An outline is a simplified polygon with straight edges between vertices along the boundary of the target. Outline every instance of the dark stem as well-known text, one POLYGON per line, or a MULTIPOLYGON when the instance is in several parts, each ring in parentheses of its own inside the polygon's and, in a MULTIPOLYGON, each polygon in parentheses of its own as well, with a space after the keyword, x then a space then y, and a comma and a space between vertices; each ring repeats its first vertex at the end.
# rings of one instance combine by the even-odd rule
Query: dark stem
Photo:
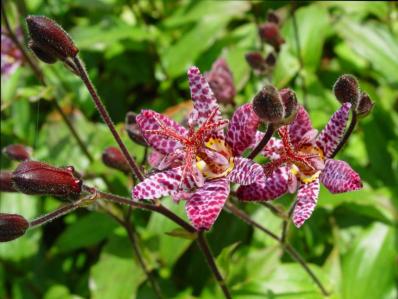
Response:
POLYGON ((52 221, 76 209, 80 207, 79 206, 78 202, 72 202, 72 203, 65 205, 64 205, 57 209, 49 213, 39 217, 30 222, 30 229, 37 228, 37 227, 52 221))
POLYGON ((282 243, 286 243, 286 238, 288 233, 288 229, 290 221, 290 219, 294 210, 295 206, 297 201, 294 201, 290 207, 288 211, 288 217, 285 219, 284 220, 282 224, 282 231, 280 239, 282 243))
POLYGON ((304 107, 308 112, 307 93, 307 88, 304 76, 303 76, 302 72, 304 69, 304 61, 302 55, 300 40, 299 35, 298 26, 295 12, 296 8, 296 1, 293 0, 291 6, 290 14, 291 14, 292 21, 295 41, 297 54, 299 62, 299 66, 300 66, 298 74, 301 80, 302 89, 303 93, 303 101, 304 107))
POLYGON ((111 132, 114 138, 118 144, 130 167, 132 172, 137 178, 137 179, 141 181, 145 178, 139 167, 128 151, 117 131, 107 111, 95 89, 86 71, 79 58, 75 57, 73 60, 81 78, 88 90, 99 113, 111 132))
POLYGON ((232 297, 226 284, 224 279, 217 266, 213 255, 207 241, 203 231, 199 231, 198 234, 197 240, 196 240, 198 245, 205 257, 209 267, 211 270, 218 284, 222 290, 224 295, 226 299, 232 299, 232 297))
POLYGON ((308 266, 305 261, 300 255, 291 245, 287 243, 283 243, 281 239, 275 234, 257 222, 253 220, 250 216, 240 209, 232 204, 231 202, 227 202, 225 206, 226 209, 246 223, 260 230, 268 235, 275 240, 281 245, 283 250, 284 250, 297 262, 298 262, 317 285, 321 291, 323 295, 327 296, 329 294, 324 287, 321 282, 312 270, 308 266))
POLYGON ((342 148, 345 144, 349 138, 353 131, 357 123, 357 115, 355 111, 353 109, 352 111, 352 116, 351 121, 349 127, 345 133, 343 137, 338 145, 331 155, 330 158, 333 159, 342 148))
POLYGON ((270 123, 267 128, 266 132, 263 138, 260 142, 247 157, 249 159, 254 159, 263 149, 271 138, 275 130, 273 125, 270 123))

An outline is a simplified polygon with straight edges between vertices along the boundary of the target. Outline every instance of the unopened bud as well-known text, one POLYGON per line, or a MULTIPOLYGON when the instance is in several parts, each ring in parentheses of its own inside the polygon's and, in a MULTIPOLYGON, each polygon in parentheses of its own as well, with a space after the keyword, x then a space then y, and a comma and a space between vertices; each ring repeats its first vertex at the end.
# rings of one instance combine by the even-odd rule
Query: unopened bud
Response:
POLYGON ((274 86, 270 85, 266 85, 253 99, 253 109, 259 118, 266 122, 273 123, 279 123, 284 117, 284 108, 282 100, 280 95, 278 91, 274 86))
POLYGON ((38 57, 38 58, 47 63, 54 63, 57 59, 64 60, 67 58, 72 58, 76 56, 79 51, 72 40, 67 33, 63 30, 61 26, 54 21, 44 16, 28 16, 26 19, 31 40, 28 44, 32 50, 38 57))
POLYGON ((265 63, 270 67, 271 67, 275 66, 276 62, 276 55, 272 52, 268 54, 265 59, 265 63))
POLYGON ((12 181, 12 172, 8 171, 0 171, 0 192, 17 192, 17 191, 14 187, 12 181))
POLYGON ((358 105, 356 109, 357 116, 362 118, 367 116, 372 110, 374 106, 375 103, 371 100, 367 93, 361 92, 361 93, 358 105))
POLYGON ((260 72, 264 72, 266 69, 266 64, 264 59, 261 53, 259 52, 250 52, 245 55, 245 59, 252 69, 260 72))
POLYGON ((279 25, 280 21, 280 19, 278 15, 273 11, 272 10, 267 13, 267 21, 279 25))
POLYGON ((64 168, 57 168, 41 162, 35 161, 26 161, 21 163, 13 173, 12 180, 16 189, 22 193, 34 195, 51 195, 60 197, 75 196, 81 193, 82 181, 74 176, 74 168, 71 166, 64 168))
POLYGON ((355 109, 358 103, 360 92, 358 82, 356 78, 353 75, 347 74, 339 77, 335 83, 333 87, 333 90, 336 97, 339 102, 342 103, 350 102, 352 105, 352 109, 355 109))
POLYGON ((20 215, 16 214, 12 214, 0 213, 0 242, 6 242, 11 241, 20 237, 24 235, 26 231, 29 226, 29 222, 25 218, 20 215))
POLYGON ((264 42, 269 44, 274 47, 276 51, 279 51, 280 47, 284 42, 284 40, 280 35, 280 33, 278 25, 274 23, 270 22, 264 24, 259 27, 258 32, 260 37, 264 42))
POLYGON ((294 91, 288 88, 287 88, 280 90, 279 94, 280 94, 284 107, 284 118, 282 122, 285 125, 290 123, 294 120, 298 110, 298 103, 296 95, 294 91))
POLYGON ((6 146, 3 150, 3 154, 5 154, 9 159, 13 160, 22 161, 27 160, 31 157, 30 156, 32 149, 21 144, 13 144, 6 146))
POLYGON ((103 152, 102 156, 102 160, 104 164, 111 168, 117 169, 125 173, 126 173, 130 172, 130 168, 126 159, 122 153, 118 148, 114 147, 109 147, 103 152))
POLYGON ((129 137, 136 143, 144 146, 148 146, 147 142, 146 142, 136 121, 136 118, 137 114, 133 112, 128 112, 126 116, 125 123, 125 127, 129 137))
POLYGON ((222 103, 227 104, 234 104, 234 99, 236 92, 233 80, 233 76, 231 71, 225 60, 221 58, 216 61, 212 66, 211 71, 205 74, 205 76, 217 100, 222 103))

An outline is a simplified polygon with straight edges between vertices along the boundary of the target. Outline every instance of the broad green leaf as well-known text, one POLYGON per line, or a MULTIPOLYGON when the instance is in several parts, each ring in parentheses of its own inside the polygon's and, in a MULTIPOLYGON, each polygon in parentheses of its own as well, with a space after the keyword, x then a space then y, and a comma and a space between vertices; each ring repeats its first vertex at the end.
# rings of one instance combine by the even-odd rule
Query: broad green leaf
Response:
POLYGON ((394 286, 394 279, 396 270, 395 259, 396 253, 394 245, 394 228, 379 223, 375 223, 366 230, 357 240, 349 251, 342 258, 342 298, 347 299, 380 298, 384 298, 394 286))

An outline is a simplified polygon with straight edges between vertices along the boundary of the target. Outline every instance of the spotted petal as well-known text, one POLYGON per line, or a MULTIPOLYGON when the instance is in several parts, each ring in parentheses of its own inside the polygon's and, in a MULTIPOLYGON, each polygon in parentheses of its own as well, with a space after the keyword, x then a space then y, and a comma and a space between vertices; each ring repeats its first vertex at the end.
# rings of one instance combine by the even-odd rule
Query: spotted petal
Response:
POLYGON ((253 184, 246 186, 240 186, 237 191, 237 195, 240 200, 245 201, 266 201, 275 199, 285 194, 288 190, 288 171, 286 167, 280 167, 275 170, 269 177, 265 177, 261 180, 258 181, 253 184))
POLYGON ((161 128, 159 122, 163 125, 168 129, 176 133, 181 136, 186 136, 188 132, 185 128, 173 120, 163 115, 151 110, 143 110, 136 118, 137 123, 139 126, 143 135, 151 147, 163 154, 173 153, 177 148, 181 146, 179 142, 169 137, 162 136, 154 133, 152 132, 161 128))
POLYGON ((262 166, 252 161, 252 160, 240 157, 234 157, 234 167, 232 171, 228 174, 227 179, 232 182, 243 185, 249 185, 254 183, 264 178, 264 172, 262 166))
POLYGON ((331 193, 339 193, 357 190, 362 188, 362 184, 360 176, 351 168, 349 164, 343 161, 338 160, 328 159, 326 162, 325 167, 320 176, 320 180, 331 193))
POLYGON ((251 104, 245 104, 238 108, 233 115, 227 132, 226 141, 231 147, 235 156, 237 155, 241 155, 244 150, 250 146, 255 138, 256 132, 259 125, 260 120, 254 112, 251 104))
MULTIPOLYGON (((283 144, 281 140, 274 137, 271 137, 267 144, 261 152, 263 155, 271 160, 276 160, 280 158, 280 154, 279 153, 283 148, 283 144)), ((255 139, 251 146, 253 148, 254 148, 260 143, 263 138, 265 134, 265 133, 258 131, 256 133, 255 139)))
POLYGON ((313 129, 312 126, 309 116, 307 112, 304 108, 303 106, 300 106, 297 113, 296 118, 289 126, 289 135, 292 143, 295 145, 299 143, 304 135, 309 131, 313 129))
POLYGON ((205 77, 201 75, 200 70, 196 67, 192 66, 187 72, 188 76, 191 94, 192 99, 194 103, 194 109, 190 115, 189 123, 194 125, 201 126, 208 118, 213 111, 217 109, 216 115, 214 119, 215 122, 221 120, 221 113, 216 99, 205 77))
POLYGON ((324 129, 320 134, 317 139, 316 143, 323 151, 326 157, 330 157, 336 148, 344 134, 344 132, 349 115, 349 112, 351 107, 351 103, 344 103, 339 110, 335 112, 324 129))
POLYGON ((209 230, 213 225, 221 211, 230 192, 228 179, 218 179, 205 182, 203 187, 198 189, 187 201, 186 206, 186 211, 189 218, 194 227, 198 230, 204 229, 209 230))
POLYGON ((297 195, 297 200, 296 205, 294 209, 293 216, 293 221, 295 225, 299 228, 311 215, 315 208, 317 201, 319 193, 320 187, 319 178, 310 183, 300 185, 297 195))
POLYGON ((181 167, 176 168, 161 172, 159 172, 145 179, 133 188, 132 195, 134 200, 143 199, 155 199, 159 198, 163 196, 172 195, 178 191, 181 179, 181 167))

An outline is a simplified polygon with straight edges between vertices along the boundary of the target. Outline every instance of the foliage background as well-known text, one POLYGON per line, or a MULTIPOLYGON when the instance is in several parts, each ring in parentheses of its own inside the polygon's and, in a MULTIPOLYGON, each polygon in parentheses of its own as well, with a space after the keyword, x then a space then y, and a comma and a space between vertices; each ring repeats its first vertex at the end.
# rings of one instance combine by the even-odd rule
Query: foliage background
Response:
MULTIPOLYGON (((193 63, 205 72, 219 56, 225 57, 232 70, 238 93, 236 100, 239 104, 249 102, 262 85, 262 79, 252 75, 243 54, 260 47, 255 23, 264 21, 268 9, 276 9, 283 17, 282 34, 285 39, 272 79, 273 84, 280 88, 290 86, 302 101, 302 86, 299 74, 305 79, 311 118, 316 128, 322 128, 338 105, 331 92, 332 85, 340 74, 351 73, 358 77, 362 89, 369 93, 376 104, 373 113, 361 122, 339 158, 348 161, 364 180, 364 187, 361 191, 334 196, 322 188, 318 206, 312 218, 299 230, 291 227, 288 238, 306 259, 328 288, 333 291, 332 298, 362 299, 367 298, 393 299, 397 297, 397 253, 398 161, 398 29, 396 4, 387 2, 301 2, 296 13, 305 68, 300 69, 289 10, 290 2, 200 1, 42 0, 7 1, 7 13, 15 26, 23 21, 23 14, 42 14, 57 20, 70 33, 80 49, 90 74, 131 151, 140 160, 143 156, 143 148, 129 141, 122 124, 127 111, 138 111, 143 107, 162 111, 190 98, 185 71, 193 63)), ((48 298, 155 298, 141 269, 136 262, 124 230, 107 215, 94 209, 82 209, 36 230, 13 242, 0 245, 0 298, 48 298)), ((21 67, 10 77, 1 77, 1 148, 13 142, 33 146, 35 159, 58 165, 74 165, 78 171, 88 176, 93 173, 104 174, 110 181, 114 192, 128 196, 132 181, 116 171, 106 168, 101 161, 101 152, 114 141, 99 118, 83 85, 59 64, 49 66, 41 65, 50 84, 48 88, 41 87, 27 66, 21 67), (89 163, 57 114, 51 101, 54 96, 68 114, 95 158, 95 163, 89 163)), ((211 245, 235 298, 244 299, 275 298, 323 298, 319 291, 299 265, 294 263, 273 240, 230 215, 224 211, 209 235, 211 245)), ((192 241, 167 235, 176 225, 158 215, 134 211, 132 221, 140 237, 141 249, 166 298, 220 298, 220 293, 199 251, 192 241)), ((53 198, 1 193, 0 208, 2 212, 19 213, 30 219, 55 208, 61 202, 53 198)), ((252 204, 241 206, 255 219, 279 235, 282 221, 264 207, 252 204)), ((182 205, 174 205, 167 198, 163 202, 186 218, 182 205)), ((13 169, 17 164, 1 157, 1 169, 13 169)), ((274 202, 287 208, 292 198, 287 196, 274 202)), ((102 179, 91 179, 90 183, 105 189, 102 179)), ((174 115, 181 119, 181 109, 173 107, 174 115)))

